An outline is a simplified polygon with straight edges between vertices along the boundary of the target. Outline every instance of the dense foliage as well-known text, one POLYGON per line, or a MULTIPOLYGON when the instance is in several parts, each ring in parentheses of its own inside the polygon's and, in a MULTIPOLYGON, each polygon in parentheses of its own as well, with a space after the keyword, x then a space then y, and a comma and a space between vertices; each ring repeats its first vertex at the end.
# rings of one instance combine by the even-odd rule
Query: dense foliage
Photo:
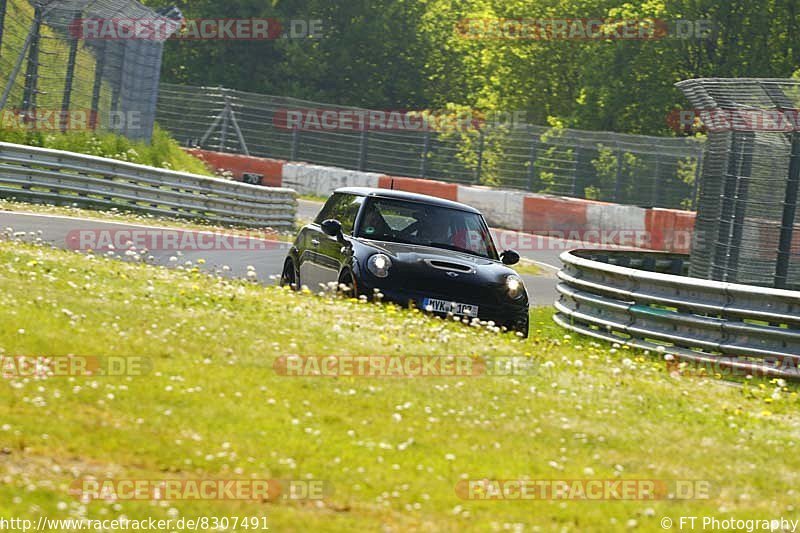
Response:
MULTIPOLYGON (((377 108, 443 108, 450 103, 486 110, 524 110, 530 122, 636 133, 670 133, 665 118, 671 110, 687 104, 672 84, 691 77, 788 77, 800 67, 800 5, 794 0, 651 0, 636 3, 602 0, 354 0, 339 3, 328 0, 257 1, 253 0, 179 0, 177 4, 188 18, 274 17, 283 20, 323 20, 322 38, 253 41, 173 40, 168 44, 165 65, 165 80, 200 85, 221 85, 245 90, 377 108), (674 30, 678 20, 708 20, 714 27, 705 38, 665 38, 640 40, 554 39, 467 39, 457 28, 460 21, 473 18, 604 19, 612 21, 658 19, 674 30)), ((176 2, 165 0, 149 0, 156 7, 176 2)))

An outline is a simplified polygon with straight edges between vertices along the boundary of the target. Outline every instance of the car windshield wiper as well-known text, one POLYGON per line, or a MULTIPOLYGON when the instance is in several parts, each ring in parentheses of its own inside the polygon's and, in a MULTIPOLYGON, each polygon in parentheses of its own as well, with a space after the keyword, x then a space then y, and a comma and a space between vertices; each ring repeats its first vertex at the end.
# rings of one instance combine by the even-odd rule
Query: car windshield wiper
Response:
POLYGON ((453 245, 446 243, 430 242, 425 245, 432 247, 442 248, 451 250, 472 255, 486 259, 489 258, 485 255, 453 245))

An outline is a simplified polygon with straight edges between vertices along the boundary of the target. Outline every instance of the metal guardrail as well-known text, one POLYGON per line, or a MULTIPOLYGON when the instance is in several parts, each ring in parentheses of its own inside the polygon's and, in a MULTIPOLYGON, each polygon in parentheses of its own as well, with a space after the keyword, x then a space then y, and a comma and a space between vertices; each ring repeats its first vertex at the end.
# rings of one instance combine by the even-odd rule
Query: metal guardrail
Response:
POLYGON ((0 197, 90 207, 116 208, 176 217, 200 219, 217 223, 241 225, 251 227, 289 228, 293 226, 297 206, 296 193, 293 189, 257 186, 210 177, 161 169, 110 159, 75 153, 0 142, 0 197))
POLYGON ((639 348, 665 352, 699 367, 742 376, 746 374, 800 380, 800 292, 713 281, 679 275, 688 269, 688 256, 650 252, 576 250, 560 255, 564 266, 558 274, 560 299, 556 302, 557 313, 554 318, 559 325, 582 334, 639 348))

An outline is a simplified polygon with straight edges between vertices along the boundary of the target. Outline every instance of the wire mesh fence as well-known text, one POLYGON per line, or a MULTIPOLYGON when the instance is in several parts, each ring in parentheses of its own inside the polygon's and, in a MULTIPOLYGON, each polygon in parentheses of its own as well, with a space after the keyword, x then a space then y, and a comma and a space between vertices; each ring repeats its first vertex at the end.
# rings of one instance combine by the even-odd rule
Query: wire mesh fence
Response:
MULTIPOLYGON (((385 118, 386 112, 326 104, 219 88, 197 87, 162 83, 160 89, 157 111, 157 122, 184 144, 225 152, 241 153, 398 175, 464 183, 474 183, 635 205, 690 209, 694 207, 696 177, 702 162, 702 141, 696 138, 667 138, 553 128, 511 122, 469 123, 472 127, 432 128, 308 127, 286 119, 293 113, 324 118, 325 113, 352 112, 364 117, 376 112, 385 118)), ((343 124, 341 115, 336 126, 343 124)))
POLYGON ((699 189, 696 237, 692 253, 690 275, 701 278, 784 288, 800 288, 800 223, 798 209, 798 189, 800 185, 800 122, 797 117, 800 106, 800 80, 766 79, 695 79, 677 84, 699 113, 708 130, 707 152, 699 189))
POLYGON ((95 28, 104 23, 118 24, 122 21, 141 21, 152 25, 160 22, 179 28, 180 13, 173 9, 158 13, 132 0, 0 0, 0 106, 4 125, 42 130, 73 130, 96 129, 113 131, 137 140, 149 140, 152 133, 160 74, 164 36, 123 36, 117 32, 88 34, 84 31, 87 23, 93 23, 95 28))

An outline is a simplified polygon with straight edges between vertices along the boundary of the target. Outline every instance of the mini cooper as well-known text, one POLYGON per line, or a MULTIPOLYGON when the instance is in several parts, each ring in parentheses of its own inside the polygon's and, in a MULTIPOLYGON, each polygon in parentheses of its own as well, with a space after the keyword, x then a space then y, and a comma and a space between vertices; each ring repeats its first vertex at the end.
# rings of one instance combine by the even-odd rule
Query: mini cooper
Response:
POLYGON ((520 276, 508 266, 519 263, 519 254, 511 249, 498 254, 484 218, 478 210, 463 204, 429 196, 393 190, 354 187, 337 189, 327 201, 314 221, 301 229, 288 253, 281 276, 281 284, 298 289, 302 287, 339 286, 352 296, 371 296, 379 290, 385 300, 444 316, 452 315, 469 320, 492 321, 498 326, 519 332, 526 337, 528 333, 528 296, 520 276))

